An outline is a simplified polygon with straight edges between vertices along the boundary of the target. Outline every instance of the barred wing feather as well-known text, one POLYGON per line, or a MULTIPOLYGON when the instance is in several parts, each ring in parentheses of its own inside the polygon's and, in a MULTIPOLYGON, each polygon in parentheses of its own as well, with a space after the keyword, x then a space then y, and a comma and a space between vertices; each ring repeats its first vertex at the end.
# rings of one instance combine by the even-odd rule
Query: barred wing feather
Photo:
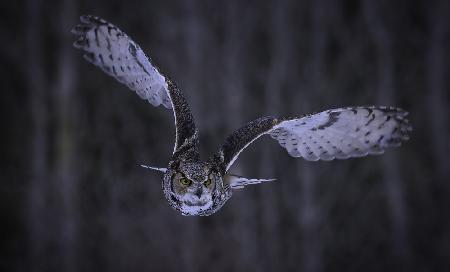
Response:
POLYGON ((73 33, 80 36, 78 40, 74 42, 74 46, 84 51, 84 58, 95 65, 99 67, 106 73, 127 86, 138 94, 141 98, 149 101, 152 105, 157 106, 162 105, 169 109, 172 107, 168 93, 168 87, 167 80, 150 61, 150 60, 136 43, 135 43, 123 32, 115 26, 96 16, 87 15, 80 17, 81 23, 72 30, 73 33))
POLYGON ((260 118, 248 123, 228 136, 221 148, 214 157, 222 166, 225 173, 245 148, 255 140, 264 134, 268 134, 287 150, 292 157, 302 157, 309 161, 341 159, 365 156, 371 154, 380 154, 390 147, 400 146, 402 142, 408 140, 411 127, 406 117, 408 113, 399 108, 389 107, 369 106, 365 107, 351 107, 334 109, 297 118, 278 119, 271 117, 260 118))
POLYGON ((304 159, 313 161, 322 160, 344 159, 354 157, 361 157, 370 154, 382 154, 386 148, 399 146, 401 142, 409 139, 408 133, 411 129, 406 118, 407 112, 397 108, 377 107, 354 107, 334 109, 310 115, 300 118, 285 120, 274 126, 269 133, 271 137, 277 140, 288 152, 292 157, 303 157, 304 159))
POLYGON ((104 72, 113 77, 133 90, 143 99, 148 100, 152 105, 157 106, 162 105, 168 109, 173 109, 176 130, 174 152, 179 152, 189 148, 197 143, 198 139, 198 135, 194 120, 187 102, 181 90, 177 87, 175 83, 163 75, 151 62, 138 45, 131 40, 127 35, 115 26, 98 17, 90 15, 80 17, 81 23, 72 30, 73 33, 80 36, 74 44, 75 47, 85 52, 84 58, 95 65, 101 68, 104 72))

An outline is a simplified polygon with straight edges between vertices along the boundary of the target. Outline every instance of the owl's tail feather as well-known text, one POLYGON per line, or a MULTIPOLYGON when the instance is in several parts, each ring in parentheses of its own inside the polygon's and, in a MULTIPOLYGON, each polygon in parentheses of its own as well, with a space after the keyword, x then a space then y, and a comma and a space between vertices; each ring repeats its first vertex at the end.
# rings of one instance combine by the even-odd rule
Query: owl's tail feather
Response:
POLYGON ((164 173, 167 171, 167 168, 161 168, 145 165, 140 165, 141 167, 152 170, 158 171, 164 173))
POLYGON ((261 179, 247 178, 235 175, 230 174, 226 174, 224 178, 225 179, 225 183, 229 184, 232 189, 241 189, 248 185, 259 184, 265 182, 271 181, 275 181, 277 179, 261 179))

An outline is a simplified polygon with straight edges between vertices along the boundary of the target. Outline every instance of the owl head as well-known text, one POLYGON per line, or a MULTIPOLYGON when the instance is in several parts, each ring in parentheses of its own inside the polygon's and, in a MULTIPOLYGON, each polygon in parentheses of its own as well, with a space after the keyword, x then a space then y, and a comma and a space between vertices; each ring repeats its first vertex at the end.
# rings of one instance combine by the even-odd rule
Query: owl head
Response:
POLYGON ((220 197, 219 188, 223 185, 221 175, 212 168, 210 164, 203 162, 190 162, 182 161, 168 168, 164 175, 163 185, 163 189, 165 196, 171 205, 173 207, 184 215, 204 215, 208 214, 215 209, 215 204, 217 201, 217 197, 220 197))

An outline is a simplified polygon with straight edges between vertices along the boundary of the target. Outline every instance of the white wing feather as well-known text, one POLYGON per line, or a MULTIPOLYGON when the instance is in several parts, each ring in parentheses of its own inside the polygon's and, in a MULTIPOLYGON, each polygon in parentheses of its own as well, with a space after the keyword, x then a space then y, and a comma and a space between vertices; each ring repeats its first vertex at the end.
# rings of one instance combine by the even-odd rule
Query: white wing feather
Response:
POLYGON ((88 15, 86 16, 80 16, 81 24, 77 25, 72 31, 75 35, 80 35, 79 39, 74 43, 74 46, 85 51, 84 58, 95 65, 99 67, 106 73, 113 77, 133 90, 143 99, 147 100, 154 106, 164 105, 168 109, 172 108, 168 91, 168 85, 165 78, 150 61, 150 60, 136 43, 135 43, 123 32, 115 26, 100 18, 95 16, 88 15))
POLYGON ((323 160, 344 159, 352 157, 358 157, 365 156, 369 154, 382 154, 386 148, 400 145, 402 141, 408 140, 408 133, 411 129, 406 118, 407 112, 397 108, 377 107, 350 107, 330 110, 294 119, 289 119, 282 121, 276 125, 268 132, 272 138, 276 139, 288 152, 292 157, 302 157, 310 161, 323 160))

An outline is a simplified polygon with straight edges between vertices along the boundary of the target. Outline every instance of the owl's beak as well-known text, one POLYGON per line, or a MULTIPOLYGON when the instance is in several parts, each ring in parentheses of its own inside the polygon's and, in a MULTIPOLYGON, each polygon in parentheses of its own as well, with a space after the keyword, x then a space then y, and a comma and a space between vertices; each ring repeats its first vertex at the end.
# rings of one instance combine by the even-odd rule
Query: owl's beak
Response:
POLYGON ((201 196, 203 192, 203 188, 201 187, 199 187, 199 189, 198 187, 194 193, 194 195, 195 195, 200 199, 201 196))

